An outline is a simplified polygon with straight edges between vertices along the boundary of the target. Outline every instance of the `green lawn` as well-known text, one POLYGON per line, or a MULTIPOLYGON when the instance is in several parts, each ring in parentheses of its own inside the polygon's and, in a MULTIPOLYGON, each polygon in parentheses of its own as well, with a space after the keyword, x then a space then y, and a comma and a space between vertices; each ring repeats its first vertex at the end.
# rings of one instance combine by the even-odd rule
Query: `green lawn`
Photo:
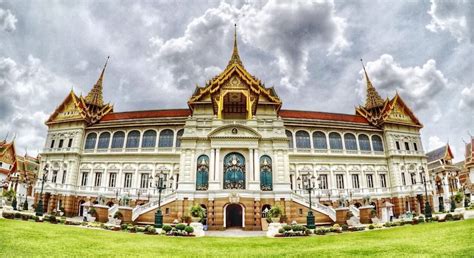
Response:
POLYGON ((13 220, 0 219, 0 257, 22 256, 26 257, 35 256, 156 256, 270 256, 278 257, 289 256, 393 256, 474 256, 474 220, 423 224, 414 226, 410 225, 375 231, 346 233, 336 235, 316 236, 300 238, 281 238, 271 239, 262 237, 246 238, 181 238, 87 229, 71 226, 13 220))

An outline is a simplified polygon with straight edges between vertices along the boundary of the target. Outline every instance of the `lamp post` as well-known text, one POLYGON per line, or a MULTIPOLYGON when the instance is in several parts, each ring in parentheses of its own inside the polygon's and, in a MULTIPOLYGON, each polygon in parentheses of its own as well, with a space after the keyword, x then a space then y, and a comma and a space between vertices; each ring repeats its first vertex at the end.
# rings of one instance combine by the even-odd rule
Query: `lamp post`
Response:
POLYGON ((43 171, 43 175, 41 181, 42 181, 40 194, 36 209, 35 212, 37 217, 38 216, 42 216, 43 214, 43 202, 42 197, 44 185, 45 181, 46 183, 48 172, 48 168, 49 168, 48 164, 45 164, 43 171))
POLYGON ((426 197, 425 203, 425 207, 424 211, 425 219, 431 219, 432 215, 432 212, 428 198, 427 189, 425 174, 424 168, 422 167, 423 178, 423 182, 425 191, 425 199, 426 197))
POLYGON ((455 176, 455 173, 448 172, 448 182, 450 190, 451 195, 450 200, 451 198, 450 207, 450 211, 453 212, 454 212, 456 206, 454 198, 453 190, 455 186, 453 180, 450 178, 455 176))
MULTIPOLYGON (((304 190, 308 191, 309 199, 309 205, 310 205, 307 217, 307 226, 310 230, 315 228, 315 219, 314 215, 312 211, 312 205, 311 194, 314 189, 316 189, 315 184, 316 179, 313 174, 311 177, 306 177, 304 181, 299 177, 298 176, 297 181, 302 182, 302 183, 304 190)), ((317 179, 318 183, 319 183, 319 178, 317 179)))
POLYGON ((158 191, 159 195, 158 204, 158 208, 155 214, 155 222, 154 227, 157 228, 162 228, 163 224, 163 217, 161 209, 161 194, 164 189, 166 189, 166 183, 167 179, 166 177, 167 175, 161 171, 160 172, 156 174, 154 178, 155 182, 155 186, 158 191))

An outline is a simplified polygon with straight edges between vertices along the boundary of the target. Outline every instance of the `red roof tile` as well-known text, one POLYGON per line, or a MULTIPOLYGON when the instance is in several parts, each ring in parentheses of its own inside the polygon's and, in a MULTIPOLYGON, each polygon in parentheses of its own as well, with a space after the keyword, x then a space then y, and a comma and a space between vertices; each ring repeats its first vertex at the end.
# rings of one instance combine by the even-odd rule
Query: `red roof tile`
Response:
POLYGON ((122 120, 135 119, 152 118, 181 117, 188 117, 192 112, 188 109, 170 109, 168 110, 153 110, 137 111, 125 112, 111 113, 107 114, 100 120, 101 122, 106 121, 122 120))
POLYGON ((359 115, 340 114, 336 113, 332 113, 318 112, 310 111, 288 110, 280 110, 279 115, 283 118, 307 119, 323 120, 336 121, 342 121, 346 122, 359 123, 368 124, 368 121, 363 117, 359 115))

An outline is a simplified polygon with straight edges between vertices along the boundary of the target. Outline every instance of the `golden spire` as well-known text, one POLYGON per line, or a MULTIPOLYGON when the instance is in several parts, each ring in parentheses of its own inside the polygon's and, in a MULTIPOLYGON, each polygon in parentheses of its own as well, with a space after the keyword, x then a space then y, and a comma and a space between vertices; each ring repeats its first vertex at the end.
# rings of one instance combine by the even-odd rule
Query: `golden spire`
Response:
POLYGON ((102 71, 96 83, 88 94, 85 98, 87 104, 96 106, 101 107, 105 104, 103 103, 102 90, 102 83, 104 74, 109 58, 109 56, 108 56, 102 71))
POLYGON ((232 65, 233 64, 237 64, 242 65, 242 63, 238 52, 237 41, 237 36, 236 29, 237 25, 235 23, 234 26, 234 41, 233 52, 230 60, 228 64, 228 66, 232 65))
POLYGON ((367 109, 371 109, 376 107, 380 107, 384 105, 384 102, 376 90, 373 86, 369 78, 364 65, 362 58, 361 61, 363 68, 366 80, 367 86, 367 97, 365 107, 367 109))

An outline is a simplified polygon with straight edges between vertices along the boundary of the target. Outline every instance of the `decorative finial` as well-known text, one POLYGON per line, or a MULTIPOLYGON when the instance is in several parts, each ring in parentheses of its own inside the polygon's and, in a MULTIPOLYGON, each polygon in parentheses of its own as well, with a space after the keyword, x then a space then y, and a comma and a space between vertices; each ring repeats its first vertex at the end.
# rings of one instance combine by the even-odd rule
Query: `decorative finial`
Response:
POLYGON ((370 109, 377 107, 380 107, 384 105, 384 102, 376 90, 373 86, 369 78, 363 62, 363 61, 362 57, 360 60, 363 68, 367 86, 367 97, 366 101, 365 108, 370 109))
POLYGON ((234 24, 234 41, 233 52, 230 60, 228 64, 228 66, 232 65, 233 64, 237 64, 242 65, 238 51, 237 40, 237 24, 234 24))
POLYGON ((102 84, 103 78, 110 56, 108 56, 105 63, 101 73, 96 83, 88 94, 85 99, 87 104, 88 104, 100 107, 104 105, 103 101, 102 92, 102 84))

